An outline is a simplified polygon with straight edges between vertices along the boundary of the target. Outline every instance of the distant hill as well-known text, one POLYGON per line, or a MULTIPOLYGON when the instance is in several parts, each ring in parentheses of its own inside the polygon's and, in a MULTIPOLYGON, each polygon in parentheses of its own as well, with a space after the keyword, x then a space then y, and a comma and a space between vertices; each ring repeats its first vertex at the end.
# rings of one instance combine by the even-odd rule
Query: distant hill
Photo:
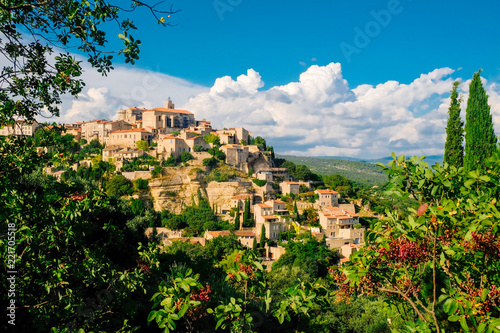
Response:
MULTIPOLYGON (((347 157, 331 156, 319 156, 314 158, 327 159, 336 159, 350 161, 356 161, 376 164, 377 163, 379 162, 385 165, 390 161, 393 159, 389 156, 376 159, 363 159, 347 157)), ((429 156, 426 156, 425 161, 431 166, 435 164, 435 163, 439 163, 442 164, 444 156, 442 155, 433 155, 429 156)), ((407 158, 411 157, 411 155, 406 155, 407 158)))
POLYGON ((379 186, 384 185, 387 181, 387 175, 383 173, 380 167, 372 163, 368 163, 360 161, 326 157, 324 158, 299 156, 283 155, 276 154, 276 158, 282 158, 292 162, 298 165, 306 165, 314 172, 323 175, 339 174, 359 184, 374 186, 375 185, 379 186))

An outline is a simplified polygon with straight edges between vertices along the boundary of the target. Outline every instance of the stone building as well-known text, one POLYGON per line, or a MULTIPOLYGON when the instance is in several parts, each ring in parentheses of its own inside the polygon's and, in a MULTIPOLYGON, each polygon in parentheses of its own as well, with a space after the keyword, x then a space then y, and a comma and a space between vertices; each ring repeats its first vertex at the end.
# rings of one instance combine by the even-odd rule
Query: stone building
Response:
POLYGON ((280 187, 282 192, 282 194, 286 195, 291 193, 297 195, 300 193, 300 185, 298 182, 294 182, 286 181, 280 183, 280 187))
POLYGON ((331 206, 329 207, 325 207, 322 211, 318 212, 319 220, 322 230, 326 237, 327 245, 331 248, 339 248, 343 245, 348 244, 359 244, 364 243, 364 237, 365 229, 356 227, 359 223, 359 217, 356 213, 350 212, 340 208, 331 206))
POLYGON ((136 147, 136 142, 141 140, 146 141, 150 144, 152 137, 152 133, 143 128, 133 128, 135 129, 124 130, 120 130, 112 132, 109 139, 108 144, 125 148, 126 147, 136 147))
POLYGON ((332 206, 338 206, 339 196, 338 192, 331 190, 316 190, 314 194, 318 194, 319 198, 318 202, 321 209, 322 208, 332 206))
POLYGON ((41 126, 38 122, 34 121, 30 121, 30 122, 22 120, 18 120, 14 125, 3 125, 5 126, 0 125, 0 135, 6 136, 10 135, 21 136, 33 136, 37 130, 41 126))

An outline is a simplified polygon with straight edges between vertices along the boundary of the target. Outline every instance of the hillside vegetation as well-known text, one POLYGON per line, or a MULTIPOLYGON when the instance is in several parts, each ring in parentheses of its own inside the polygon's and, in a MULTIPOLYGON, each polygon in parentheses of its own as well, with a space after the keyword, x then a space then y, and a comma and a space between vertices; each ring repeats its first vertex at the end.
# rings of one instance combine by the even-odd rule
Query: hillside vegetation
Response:
POLYGON ((347 178, 359 184, 374 186, 375 185, 379 186, 384 185, 387 181, 387 175, 383 173, 382 169, 378 165, 362 162, 345 160, 333 158, 323 158, 283 155, 276 155, 277 158, 282 158, 292 162, 298 165, 306 165, 312 171, 319 174, 324 175, 338 174, 347 178))

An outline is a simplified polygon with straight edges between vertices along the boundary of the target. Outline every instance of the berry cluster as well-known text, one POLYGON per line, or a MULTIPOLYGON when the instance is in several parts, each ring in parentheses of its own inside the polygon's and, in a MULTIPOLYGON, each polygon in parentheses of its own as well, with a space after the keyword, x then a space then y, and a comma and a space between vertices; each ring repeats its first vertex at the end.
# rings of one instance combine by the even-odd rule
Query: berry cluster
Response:
POLYGON ((209 293, 210 294, 211 292, 210 286, 207 282, 205 288, 200 288, 199 292, 196 294, 191 294, 190 297, 193 300, 202 301, 200 302, 207 301, 210 299, 209 293))
POLYGON ((75 192, 74 194, 70 196, 70 199, 73 201, 80 201, 88 197, 90 195, 87 193, 80 194, 79 192, 75 192))
POLYGON ((335 302, 338 303, 342 302, 345 303, 349 303, 351 300, 351 298, 355 291, 355 288, 350 286, 349 282, 347 281, 347 277, 341 272, 337 270, 331 269, 333 268, 328 268, 329 274, 334 280, 336 284, 338 289, 337 289, 335 302))
MULTIPOLYGON (((203 317, 207 315, 205 308, 207 304, 205 303, 206 304, 201 304, 193 308, 188 310, 186 313, 187 317, 192 321, 194 321, 203 317)), ((200 288, 198 292, 199 293, 194 293, 190 295, 191 300, 199 301, 202 302, 206 302, 210 300, 210 296, 209 295, 211 292, 210 286, 207 282, 205 288, 200 288)))
POLYGON ((489 289, 482 287, 476 287, 473 278, 470 277, 471 274, 465 273, 465 281, 459 284, 464 299, 456 299, 465 309, 467 301, 472 304, 471 308, 472 310, 471 314, 475 316, 480 316, 479 322, 483 322, 491 317, 491 313, 495 308, 498 316, 498 314, 500 303, 500 291, 496 285, 491 285, 489 289), (480 301, 485 289, 488 293, 484 301, 480 301))
POLYGON ((422 243, 417 242, 408 240, 407 238, 402 236, 395 238, 391 236, 391 240, 389 243, 389 249, 382 247, 377 248, 376 250, 381 256, 379 257, 384 257, 387 259, 395 262, 408 263, 416 265, 418 263, 427 261, 430 257, 430 252, 427 243, 422 242, 422 243))
POLYGON ((472 237, 470 241, 464 241, 463 244, 464 250, 467 252, 472 251, 477 252, 481 252, 489 256, 495 260, 500 260, 500 238, 494 234, 490 232, 484 234, 480 234, 473 231, 471 233, 472 237))
POLYGON ((140 268, 140 271, 145 273, 146 274, 151 274, 151 270, 149 265, 141 259, 137 259, 137 262, 140 268))

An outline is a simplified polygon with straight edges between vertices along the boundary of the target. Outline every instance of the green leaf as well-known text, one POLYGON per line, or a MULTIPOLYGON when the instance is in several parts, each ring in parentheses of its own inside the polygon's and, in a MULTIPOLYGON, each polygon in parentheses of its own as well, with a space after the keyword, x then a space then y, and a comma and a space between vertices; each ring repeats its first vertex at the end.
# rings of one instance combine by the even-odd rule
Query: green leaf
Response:
POLYGON ((148 323, 152 321, 156 318, 157 311, 151 311, 147 319, 148 323))

